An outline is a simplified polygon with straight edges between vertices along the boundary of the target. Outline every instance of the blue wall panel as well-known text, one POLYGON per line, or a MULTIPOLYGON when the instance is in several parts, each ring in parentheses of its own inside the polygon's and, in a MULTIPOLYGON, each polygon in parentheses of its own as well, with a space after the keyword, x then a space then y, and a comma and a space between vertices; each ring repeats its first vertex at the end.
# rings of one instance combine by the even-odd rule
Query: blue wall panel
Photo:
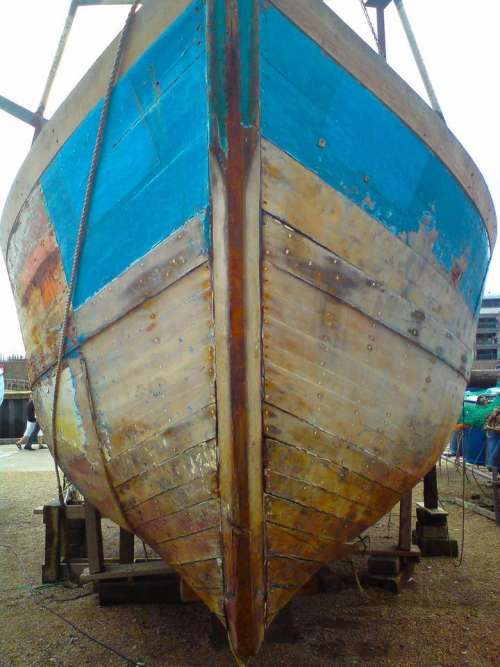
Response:
MULTIPOLYGON (((74 298, 74 307, 79 306, 197 213, 204 215, 208 205, 208 124, 204 3, 198 0, 149 48, 118 83, 113 95, 103 149, 74 298)), ((48 210, 61 248, 66 275, 70 275, 74 250, 90 163, 102 106, 102 100, 76 130, 46 170, 41 180, 48 210)))
POLYGON ((461 259, 466 263, 466 270, 459 283, 459 288, 473 311, 477 308, 489 257, 489 244, 486 229, 474 204, 443 163, 397 116, 273 6, 263 2, 261 13, 261 63, 262 131, 264 137, 289 154, 355 203, 362 207, 376 220, 407 243, 409 233, 425 229, 426 234, 437 233, 432 250, 437 261, 445 271, 450 272, 461 259), (323 138, 327 144, 322 148, 318 143, 323 138))

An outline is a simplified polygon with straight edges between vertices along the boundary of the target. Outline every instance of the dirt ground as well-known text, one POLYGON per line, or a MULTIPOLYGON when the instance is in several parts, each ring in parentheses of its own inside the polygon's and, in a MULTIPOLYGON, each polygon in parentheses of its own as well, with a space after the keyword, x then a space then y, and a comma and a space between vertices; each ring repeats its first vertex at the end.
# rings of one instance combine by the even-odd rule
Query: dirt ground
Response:
MULTIPOLYGON (((291 606, 300 637, 294 644, 265 644, 258 657, 248 664, 253 667, 304 666, 436 667, 463 666, 485 667, 500 664, 500 606, 499 602, 500 530, 493 522, 467 510, 465 514, 465 546, 462 566, 448 558, 423 559, 416 569, 413 580, 399 596, 372 587, 364 592, 356 587, 354 577, 342 577, 338 592, 298 597, 291 606)), ((44 534, 41 515, 33 515, 33 508, 51 499, 56 494, 53 472, 0 472, 0 667, 99 667, 143 663, 148 667, 173 666, 228 667, 234 664, 228 649, 215 650, 209 640, 210 620, 208 611, 198 604, 99 607, 89 587, 40 586, 44 534), (83 631, 115 648, 131 659, 129 663, 84 636, 76 629, 49 612, 47 608, 55 611, 83 631)), ((461 473, 456 472, 452 463, 443 464, 439 476, 440 493, 443 498, 461 496, 461 473)), ((395 544, 398 529, 397 512, 371 530, 372 543, 395 544)), ((450 534, 461 542, 462 508, 447 503, 450 534)), ((467 483, 466 498, 480 491, 472 477, 467 483)), ((338 573, 351 571, 351 564, 339 563, 338 573)), ((359 557, 357 565, 361 574, 367 560, 359 557)), ((112 526, 106 526, 105 537, 116 533, 112 526)), ((422 492, 420 486, 415 493, 417 500, 422 492)))

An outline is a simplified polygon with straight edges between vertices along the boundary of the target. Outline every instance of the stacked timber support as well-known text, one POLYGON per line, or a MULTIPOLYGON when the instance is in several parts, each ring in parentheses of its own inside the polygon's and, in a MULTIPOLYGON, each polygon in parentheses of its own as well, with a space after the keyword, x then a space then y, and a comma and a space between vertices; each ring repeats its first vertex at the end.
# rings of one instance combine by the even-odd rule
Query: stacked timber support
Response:
POLYGON ((398 594, 402 588, 410 579, 413 573, 415 565, 420 559, 420 552, 418 548, 412 548, 412 533, 411 529, 412 521, 412 493, 411 491, 401 498, 400 505, 399 528, 399 541, 396 548, 384 550, 371 550, 368 562, 368 573, 365 579, 365 584, 377 586, 398 594))
POLYGON ((84 505, 61 505, 57 498, 41 508, 35 509, 35 513, 42 513, 45 529, 45 539, 44 562, 42 566, 42 583, 53 583, 66 579, 77 578, 87 563, 87 547, 85 526, 84 505))
POLYGON ((417 519, 416 528, 413 534, 413 543, 419 546, 423 556, 441 556, 456 557, 458 553, 458 544, 456 540, 450 539, 448 529, 448 513, 439 504, 436 465, 424 476, 424 503, 417 503, 417 519))

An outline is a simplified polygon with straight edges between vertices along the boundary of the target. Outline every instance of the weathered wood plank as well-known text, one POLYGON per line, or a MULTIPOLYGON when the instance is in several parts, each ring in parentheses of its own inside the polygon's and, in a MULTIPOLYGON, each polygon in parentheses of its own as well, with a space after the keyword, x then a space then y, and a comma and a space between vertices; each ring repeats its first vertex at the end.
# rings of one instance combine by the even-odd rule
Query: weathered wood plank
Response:
MULTIPOLYGON (((138 262, 129 267, 125 273, 114 280, 81 306, 74 315, 74 325, 82 337, 86 339, 111 326, 133 309, 138 307, 145 302, 150 302, 151 311, 154 312, 154 299, 167 289, 171 290, 173 285, 195 270, 203 285, 208 286, 209 274, 207 265, 206 246, 202 221, 199 217, 191 219, 148 253, 138 262)), ((178 319, 169 317, 173 326, 177 325, 178 319)), ((152 318, 149 324, 152 328, 156 321, 152 318)))
POLYGON ((120 527, 119 538, 119 562, 123 564, 134 563, 134 534, 125 529, 120 527))
MULTIPOLYGON (((265 401, 318 427, 370 451, 377 457, 397 465, 409 475, 418 476, 427 463, 427 459, 443 445, 442 432, 436 433, 436 426, 423 420, 416 422, 409 419, 407 428, 399 434, 398 439, 393 429, 391 438, 385 422, 386 417, 385 412, 374 420, 366 419, 366 411, 362 410, 357 403, 343 401, 339 395, 334 396, 325 391, 318 391, 318 387, 300 377, 268 364, 266 368, 265 393, 265 401)), ((451 428, 453 417, 448 408, 443 415, 443 425, 451 428)))
POLYGON ((218 590, 222 591, 223 583, 222 563, 218 558, 211 560, 206 560, 195 563, 180 565, 176 565, 176 569, 182 577, 189 581, 190 585, 196 590, 202 589, 211 590, 218 590))
POLYGON ((212 331, 211 294, 209 286, 209 271, 206 265, 192 272, 140 308, 136 309, 94 338, 87 341, 83 346, 96 410, 98 432, 108 459, 114 458, 119 452, 145 441, 214 402, 212 331), (137 355, 137 340, 141 340, 141 355, 137 355))
POLYGON ((434 256, 421 255, 427 248, 413 248, 398 239, 387 229, 341 193, 327 185, 320 177, 304 168, 301 164, 269 142, 263 140, 263 207, 268 212, 339 256, 411 302, 416 310, 427 312, 456 334, 467 347, 472 348, 475 331, 474 319, 462 295, 451 282, 451 276, 443 274, 442 270, 435 262, 434 256))
POLYGON ((40 188, 36 186, 20 213, 18 223, 13 231, 10 245, 11 251, 7 259, 7 266, 12 286, 27 356, 29 360, 28 370, 31 382, 56 359, 57 352, 58 332, 63 316, 65 291, 67 287, 59 249, 54 233, 47 216, 40 188))
POLYGON ((290 588, 292 591, 297 589, 318 571, 320 565, 314 562, 308 561, 302 561, 296 558, 292 558, 275 556, 268 557, 267 565, 268 583, 269 588, 275 587, 290 588))
POLYGON ((362 271, 306 237, 302 234, 289 228, 270 216, 265 215, 264 238, 266 261, 352 306, 375 321, 434 355, 465 376, 469 372, 472 362, 472 350, 464 345, 452 331, 445 329, 443 325, 424 312, 415 308, 415 305, 362 271))
POLYGON ((265 445, 265 463, 268 468, 294 478, 306 481, 313 486, 317 486, 331 493, 335 493, 369 509, 373 507, 380 508, 391 507, 400 499, 398 494, 380 485, 375 485, 361 476, 352 473, 347 467, 334 464, 326 459, 302 449, 275 441, 266 438, 265 445))
POLYGON ((278 555, 312 561, 320 564, 330 562, 334 553, 342 547, 342 543, 331 540, 318 537, 306 532, 291 528, 287 528, 266 522, 266 536, 268 552, 278 555))
POLYGON ((188 536, 181 537, 155 544, 154 548, 166 561, 174 566, 178 564, 188 564, 199 561, 213 560, 222 556, 220 534, 218 529, 210 528, 188 536))
POLYGON ((433 370, 437 366, 439 377, 452 378, 461 386, 455 398, 463 395, 463 378, 453 371, 443 367, 432 354, 426 352, 348 305, 266 262, 264 266, 263 291, 264 314, 264 336, 268 335, 266 327, 268 320, 277 320, 282 324, 317 340, 319 361, 327 363, 331 359, 338 369, 343 357, 349 366, 360 367, 362 372, 373 375, 373 382, 379 381, 383 390, 389 387, 415 392, 415 387, 427 389, 427 385, 435 381, 433 370))
POLYGON ((170 456, 177 455, 194 445, 213 439, 216 434, 215 404, 210 404, 194 414, 168 426, 161 432, 150 438, 139 442, 132 447, 111 458, 108 464, 108 468, 113 479, 114 485, 118 485, 158 464, 170 456))
POLYGON ((304 480, 292 478, 277 472, 266 468, 265 473, 266 489, 267 493, 331 515, 344 522, 348 539, 358 535, 365 529, 380 518, 385 512, 376 508, 369 509, 337 494, 329 492, 317 486, 311 485, 304 480))
POLYGON ((220 524, 220 505, 217 499, 212 499, 172 514, 165 517, 161 517, 142 525, 141 530, 149 535, 154 536, 154 541, 158 543, 189 535, 206 529, 215 527, 220 524))
POLYGON ((274 524, 282 526, 286 528, 296 528, 307 532, 317 536, 332 539, 337 542, 343 541, 346 531, 352 530, 352 526, 330 514, 274 496, 266 495, 265 500, 266 520, 274 524))
POLYGON ((264 405, 264 430, 267 437, 306 449, 356 473, 365 478, 397 493, 402 493, 406 490, 407 482, 406 474, 396 466, 390 464, 373 455, 373 453, 339 437, 328 433, 298 418, 268 404, 264 405))
POLYGON ((218 495, 218 483, 216 470, 202 477, 197 477, 183 484, 171 489, 163 491, 128 510, 127 515, 131 523, 137 527, 143 524, 182 510, 188 507, 193 507, 218 495))
MULTIPOLYGON (((334 328, 332 344, 327 346, 321 339, 302 332, 299 328, 290 326, 272 316, 273 311, 269 308, 264 329, 264 357, 278 366, 305 374, 319 386, 323 385, 340 388, 344 396, 353 400, 361 400, 363 404, 380 406, 378 398, 381 393, 386 397, 385 401, 388 406, 403 401, 411 402, 415 395, 415 389, 410 387, 407 382, 397 385, 394 377, 385 372, 385 368, 379 368, 368 364, 366 342, 370 335, 378 340, 381 336, 369 334, 366 338, 353 339, 351 347, 357 347, 359 352, 357 357, 347 351, 341 351, 336 345, 336 340, 340 341, 339 346, 347 347, 343 341, 349 334, 353 337, 354 332, 349 332, 347 319, 339 308, 330 310, 328 305, 329 310, 324 316, 324 329, 334 328)), ((420 396, 425 400, 426 396, 422 391, 420 396)))
POLYGON ((103 543, 102 539, 101 516, 98 510, 87 501, 85 504, 85 517, 86 539, 88 554, 89 572, 92 574, 102 572, 104 568, 103 543))
POLYGON ((482 177, 473 161, 436 113, 390 68, 340 19, 320 0, 272 0, 273 4, 281 10, 340 64, 365 86, 381 99, 383 103, 395 112, 440 158, 461 183, 478 208, 486 223, 492 246, 496 238, 496 219, 491 196, 482 177))
MULTIPOLYGON (((312 343, 310 347, 311 357, 316 353, 316 359, 309 361, 305 349, 308 345, 300 346, 300 341, 285 348, 287 337, 279 345, 279 338, 270 343, 267 335, 264 348, 267 368, 271 371, 275 367, 283 369, 308 381, 316 386, 318 399, 330 397, 335 400, 335 408, 339 408, 339 402, 348 406, 350 416, 354 415, 357 419, 364 419, 374 428, 379 428, 381 417, 386 435, 390 439, 398 438, 400 433, 405 431, 408 423, 408 413, 392 407, 405 403, 411 406, 415 401, 415 396, 404 396, 395 391, 384 393, 385 405, 390 407, 383 411, 380 404, 381 387, 370 387, 370 381, 354 384, 349 375, 349 367, 346 360, 333 372, 328 369, 326 361, 322 366, 318 358, 324 356, 318 353, 319 346, 312 343)), ((420 400, 420 406, 423 411, 432 414, 434 407, 431 402, 427 406, 425 400, 420 400)))
POLYGON ((188 482, 198 478, 202 478, 211 472, 217 470, 217 449, 216 444, 214 440, 202 443, 187 450, 178 455, 174 456, 145 472, 116 487, 121 503, 126 511, 161 493, 184 485, 188 482))

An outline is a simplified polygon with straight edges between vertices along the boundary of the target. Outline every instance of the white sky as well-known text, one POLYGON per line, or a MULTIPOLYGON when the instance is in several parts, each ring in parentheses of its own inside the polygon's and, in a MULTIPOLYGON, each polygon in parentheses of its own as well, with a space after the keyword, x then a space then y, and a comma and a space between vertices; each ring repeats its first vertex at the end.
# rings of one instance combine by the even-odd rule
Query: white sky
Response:
MULTIPOLYGON (((500 116, 500 86, 498 82, 500 6, 500 0, 405 0, 405 5, 439 100, 448 124, 480 168, 490 189, 496 208, 500 213, 500 148, 498 123, 500 116)), ((0 93, 31 109, 36 109, 64 21, 71 0, 0 0, 2 19, 0 23, 0 93)), ((128 7, 91 7, 79 9, 46 113, 49 117, 122 26, 128 7)), ((11 184, 31 144, 32 128, 0 111, 0 210, 3 205, 11 184)), ((425 94, 400 24, 395 7, 391 4, 385 13, 389 64, 425 98, 425 94)), ((3 260, 0 253, 0 355, 24 352, 15 309, 3 260)), ((373 41, 358 0, 325 0, 358 33, 373 46, 373 41)), ((486 286, 487 293, 500 292, 500 241, 492 263, 486 286)))

